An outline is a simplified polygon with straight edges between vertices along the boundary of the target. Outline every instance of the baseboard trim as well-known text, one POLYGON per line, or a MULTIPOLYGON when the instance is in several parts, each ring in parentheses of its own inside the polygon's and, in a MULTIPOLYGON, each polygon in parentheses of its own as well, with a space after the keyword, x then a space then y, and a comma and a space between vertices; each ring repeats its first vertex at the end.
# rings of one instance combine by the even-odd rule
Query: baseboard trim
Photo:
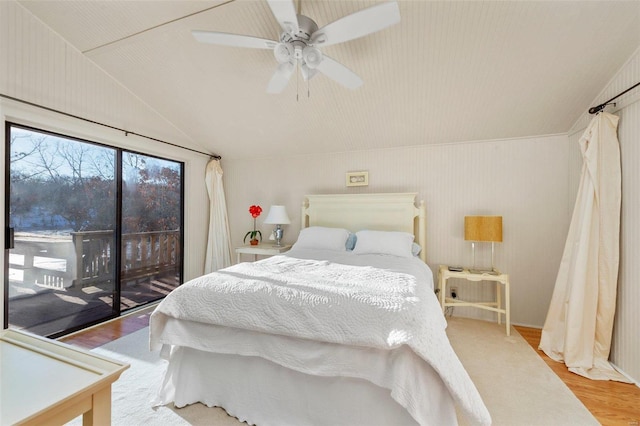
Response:
POLYGON ((640 383, 628 374, 615 364, 613 362, 609 361, 610 365, 618 372, 624 376, 634 384, 635 384, 636 387, 640 388, 640 383))

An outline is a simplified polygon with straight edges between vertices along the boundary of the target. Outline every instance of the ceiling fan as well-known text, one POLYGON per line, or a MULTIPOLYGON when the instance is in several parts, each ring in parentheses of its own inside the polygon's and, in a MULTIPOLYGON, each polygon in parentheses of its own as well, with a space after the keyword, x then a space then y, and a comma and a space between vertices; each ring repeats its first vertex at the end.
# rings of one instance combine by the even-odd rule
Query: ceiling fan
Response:
POLYGON ((394 1, 379 4, 343 17, 320 28, 311 18, 297 13, 293 0, 267 0, 270 9, 283 30, 278 41, 245 35, 197 30, 191 32, 198 42, 238 47, 265 49, 272 49, 278 65, 267 87, 267 92, 275 94, 283 91, 295 69, 297 64, 305 81, 311 79, 319 72, 348 88, 354 89, 363 84, 362 79, 350 69, 321 52, 319 48, 352 40, 381 30, 399 22, 400 16, 398 4, 394 1))

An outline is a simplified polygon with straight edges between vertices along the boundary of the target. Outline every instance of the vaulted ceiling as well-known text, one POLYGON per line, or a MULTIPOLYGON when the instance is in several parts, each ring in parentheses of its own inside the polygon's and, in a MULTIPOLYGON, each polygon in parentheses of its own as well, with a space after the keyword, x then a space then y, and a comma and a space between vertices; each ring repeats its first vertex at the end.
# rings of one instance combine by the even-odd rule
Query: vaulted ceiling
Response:
MULTIPOLYGON (((490 139, 523 137, 567 132, 621 66, 640 45, 640 1, 435 1, 399 0, 401 23, 372 35, 341 44, 324 47, 322 51, 348 67, 365 81, 357 90, 349 90, 320 74, 308 84, 295 74, 282 94, 266 94, 266 87, 277 65, 272 51, 199 44, 190 33, 192 29, 218 31, 278 39, 281 30, 265 0, 151 1, 89 1, 27 0, 19 2, 81 52, 188 135, 202 149, 230 158, 267 157, 284 153, 292 155, 490 139)), ((321 27, 337 19, 380 2, 365 0, 302 0, 295 3, 299 13, 311 17, 321 27)))

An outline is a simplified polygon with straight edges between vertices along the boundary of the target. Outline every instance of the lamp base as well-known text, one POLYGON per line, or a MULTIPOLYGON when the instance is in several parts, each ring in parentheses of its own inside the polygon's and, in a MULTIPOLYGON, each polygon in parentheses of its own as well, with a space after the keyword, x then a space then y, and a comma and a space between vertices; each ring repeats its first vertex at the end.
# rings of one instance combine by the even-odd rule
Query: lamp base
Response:
POLYGON ((276 225, 276 227, 274 231, 274 234, 276 241, 275 247, 280 247, 282 246, 281 242, 283 237, 283 230, 281 227, 281 225, 276 225))
POLYGON ((476 268, 475 244, 475 242, 472 242, 472 251, 473 267, 468 269, 470 273, 475 274, 483 274, 496 275, 500 275, 500 272, 495 269, 494 263, 495 255, 494 242, 491 242, 491 269, 476 268))

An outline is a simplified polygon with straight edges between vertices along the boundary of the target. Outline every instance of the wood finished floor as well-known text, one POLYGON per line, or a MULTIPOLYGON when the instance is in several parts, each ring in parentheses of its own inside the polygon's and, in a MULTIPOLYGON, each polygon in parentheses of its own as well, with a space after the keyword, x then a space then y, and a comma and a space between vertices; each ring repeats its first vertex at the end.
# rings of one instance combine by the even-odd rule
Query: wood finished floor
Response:
POLYGON ((570 372, 564 364, 551 359, 543 352, 537 349, 541 336, 541 329, 515 326, 514 327, 567 386, 603 426, 640 426, 640 388, 635 385, 611 381, 594 381, 570 372))
MULTIPOLYGON (((590 411, 603 426, 640 426, 640 388, 634 385, 608 381, 593 381, 572 373, 568 371, 564 364, 553 361, 542 352, 537 349, 542 330, 528 327, 515 326, 516 329, 549 366, 590 411)), ((149 307, 126 316, 59 339, 62 341, 88 349, 92 349, 148 326, 150 315, 154 307, 149 307)))
POLYGON ((137 311, 121 317, 60 338, 58 340, 66 343, 71 344, 87 349, 93 349, 100 346, 141 329, 149 326, 149 318, 155 306, 151 306, 137 311))

